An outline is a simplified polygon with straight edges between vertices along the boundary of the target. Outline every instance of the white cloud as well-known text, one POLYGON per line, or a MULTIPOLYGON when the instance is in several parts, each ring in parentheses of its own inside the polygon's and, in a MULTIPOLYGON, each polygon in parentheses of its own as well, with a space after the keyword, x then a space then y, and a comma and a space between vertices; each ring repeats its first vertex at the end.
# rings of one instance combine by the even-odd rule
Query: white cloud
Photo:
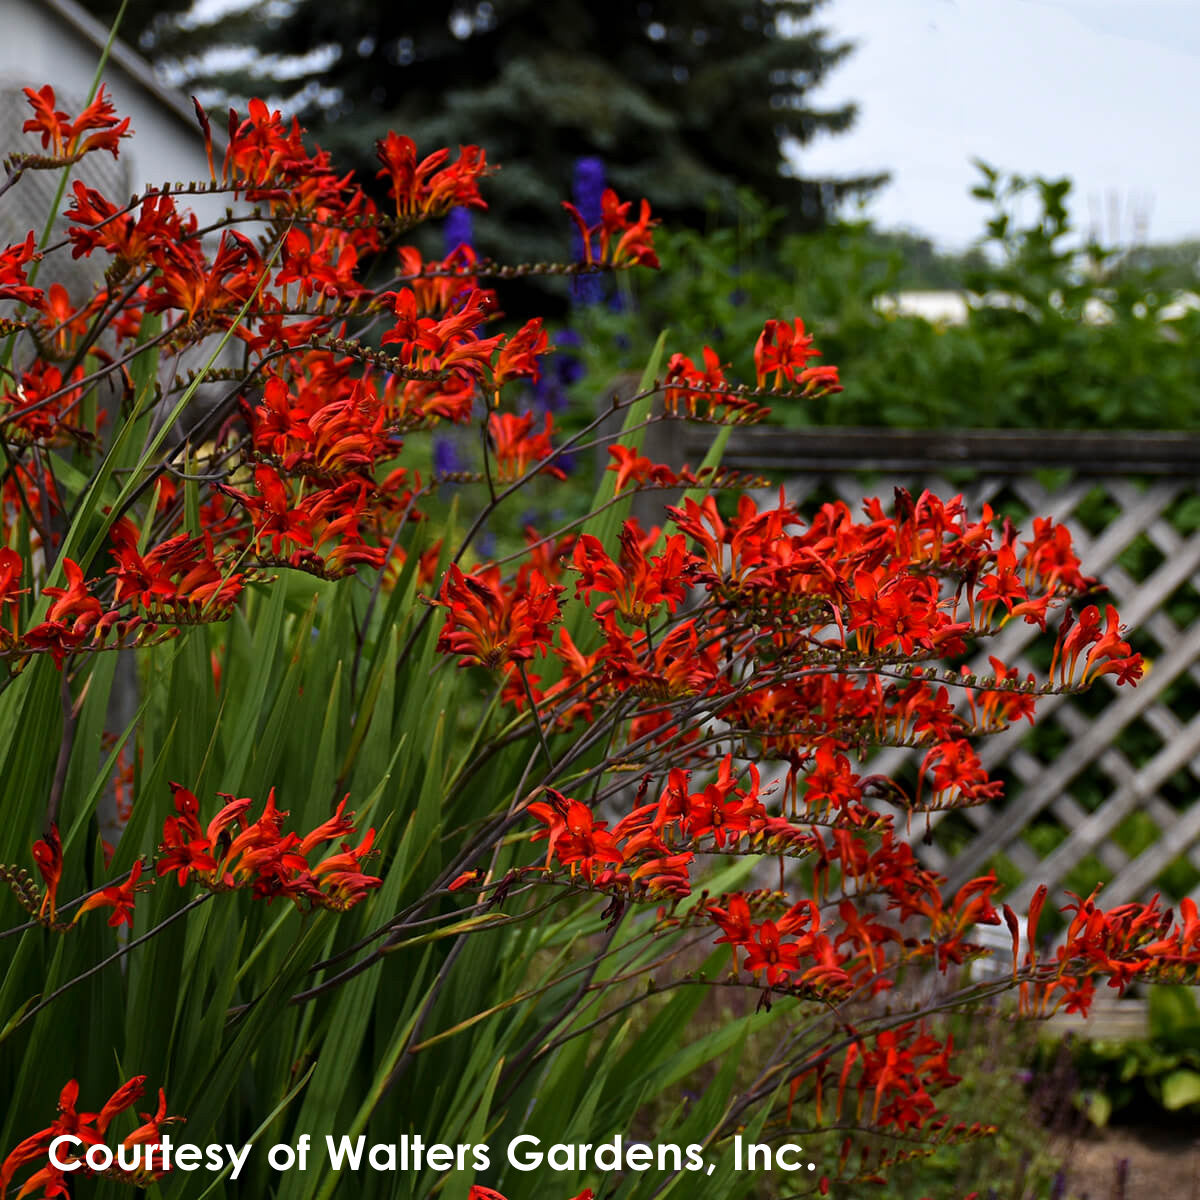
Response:
POLYGON ((797 165, 806 174, 844 174, 888 168, 896 181, 874 201, 869 211, 881 225, 913 227, 948 245, 962 246, 981 232, 985 209, 966 194, 977 177, 969 161, 973 156, 1024 174, 1070 175, 1075 182, 1071 209, 1077 225, 1087 227, 1093 214, 1102 214, 1102 233, 1107 239, 1131 237, 1134 213, 1150 211, 1149 237, 1158 242, 1200 233, 1200 164, 1193 150, 1200 117, 1200 90, 1195 85, 1200 59, 1200 6, 1189 0, 836 0, 820 12, 823 25, 861 45, 814 98, 822 105, 857 99, 862 110, 858 126, 847 135, 823 139, 802 151, 797 165), (1118 229, 1108 228, 1113 198, 1119 213, 1118 229))

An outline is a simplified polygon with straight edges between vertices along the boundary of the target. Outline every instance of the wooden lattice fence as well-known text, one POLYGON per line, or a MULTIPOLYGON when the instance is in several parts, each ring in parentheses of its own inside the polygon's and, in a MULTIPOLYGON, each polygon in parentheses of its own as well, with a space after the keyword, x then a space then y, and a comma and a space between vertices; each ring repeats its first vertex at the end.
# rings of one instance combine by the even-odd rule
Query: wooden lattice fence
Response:
MULTIPOLYGON (((866 494, 889 501, 896 484, 949 497, 961 492, 975 514, 986 501, 1001 513, 1050 515, 1070 526, 1085 573, 1100 578, 1130 629, 1130 641, 1148 658, 1148 674, 1136 688, 1115 688, 1107 675, 1088 695, 1047 697, 1040 706, 1036 730, 1023 725, 982 741, 981 758, 1006 784, 1004 800, 962 812, 932 814, 932 835, 916 843, 921 858, 957 885, 991 867, 1008 883, 1010 901, 1020 912, 1037 883, 1086 891, 1103 878, 1106 906, 1162 892, 1172 900, 1200 893, 1200 437, 1176 434, 905 433, 885 430, 735 431, 723 460, 731 468, 760 472, 783 484, 790 500, 802 506, 838 496, 856 509, 866 494)), ((1013 622, 978 655, 977 669, 986 674, 988 653, 1028 671, 1040 666, 1037 627, 1013 622)), ((870 770, 914 772, 915 752, 890 749, 878 755, 870 770)), ((704 445, 699 439, 685 448, 694 463, 704 445)))

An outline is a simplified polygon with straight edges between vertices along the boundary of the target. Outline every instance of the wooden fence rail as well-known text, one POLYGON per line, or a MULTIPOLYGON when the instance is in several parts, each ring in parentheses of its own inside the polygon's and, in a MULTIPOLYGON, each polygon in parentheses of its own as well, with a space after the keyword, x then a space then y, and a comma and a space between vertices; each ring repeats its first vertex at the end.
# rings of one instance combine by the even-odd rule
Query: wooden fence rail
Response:
MULTIPOLYGON (((1110 905, 1162 892, 1173 901, 1200 893, 1200 436, 1174 433, 1037 433, 1001 431, 942 433, 829 429, 802 431, 757 428, 734 431, 723 461, 731 468, 763 474, 784 485, 789 500, 801 506, 836 496, 856 510, 865 494, 889 502, 896 485, 946 496, 962 493, 972 513, 988 502, 999 511, 1052 516, 1070 526, 1085 574, 1097 576, 1106 587, 1149 667, 1138 687, 1117 689, 1108 675, 1086 696, 1050 696, 1039 706, 1038 729, 1014 728, 983 741, 979 750, 986 767, 1007 782, 1003 800, 960 812, 931 814, 933 837, 916 845, 922 859, 957 885, 993 866, 1009 883, 1009 901, 1021 912, 1037 883, 1076 889, 1105 878, 1104 903, 1110 905), (1049 491, 1041 471, 1068 468, 1067 481, 1049 491), (963 483, 964 467, 975 469, 973 478, 963 483)), ((1035 669, 1028 652, 1040 635, 1035 626, 1009 625, 979 653, 974 668, 986 674, 988 653, 1026 671, 1035 669)), ((915 771, 916 752, 892 749, 879 754, 867 770, 902 774, 915 771)), ((707 438, 697 429, 682 448, 691 463, 700 460, 707 438)))

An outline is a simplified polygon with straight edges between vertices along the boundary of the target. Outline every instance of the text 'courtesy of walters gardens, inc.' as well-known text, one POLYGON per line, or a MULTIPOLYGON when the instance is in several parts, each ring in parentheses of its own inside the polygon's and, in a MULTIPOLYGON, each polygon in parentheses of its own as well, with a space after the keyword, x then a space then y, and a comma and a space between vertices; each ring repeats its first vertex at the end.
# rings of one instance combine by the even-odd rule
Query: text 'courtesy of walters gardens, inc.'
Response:
MULTIPOLYGON (((711 1175, 717 1165, 700 1144, 641 1143, 619 1135, 598 1143, 545 1143, 530 1135, 519 1135, 503 1145, 426 1143, 420 1135, 402 1135, 397 1142, 375 1143, 362 1136, 300 1136, 297 1141, 263 1146, 215 1143, 204 1145, 176 1141, 165 1135, 155 1145, 88 1145, 73 1135, 60 1135, 48 1145, 51 1165, 65 1172, 87 1168, 100 1173, 114 1166, 122 1170, 227 1172, 236 1181, 254 1154, 265 1153, 269 1168, 280 1173, 313 1170, 395 1172, 490 1170, 495 1166, 521 1171, 576 1171, 689 1172, 711 1175)), ((735 1171, 815 1171, 816 1164, 805 1159, 799 1144, 757 1144, 738 1136, 733 1139, 733 1163, 735 1171)))

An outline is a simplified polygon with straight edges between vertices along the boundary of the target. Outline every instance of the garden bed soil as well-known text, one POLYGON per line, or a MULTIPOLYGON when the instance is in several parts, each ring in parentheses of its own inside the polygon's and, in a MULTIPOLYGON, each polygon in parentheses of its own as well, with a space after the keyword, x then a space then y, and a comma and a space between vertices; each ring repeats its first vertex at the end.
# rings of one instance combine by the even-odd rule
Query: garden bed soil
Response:
POLYGON ((1113 1127, 1077 1142, 1068 1165, 1069 1195, 1075 1200, 1114 1200, 1136 1200, 1156 1196, 1163 1200, 1200 1200, 1200 1124, 1194 1128, 1174 1124, 1164 1127, 1113 1127), (1123 1159, 1128 1162, 1123 1192, 1118 1185, 1118 1166, 1123 1159))

